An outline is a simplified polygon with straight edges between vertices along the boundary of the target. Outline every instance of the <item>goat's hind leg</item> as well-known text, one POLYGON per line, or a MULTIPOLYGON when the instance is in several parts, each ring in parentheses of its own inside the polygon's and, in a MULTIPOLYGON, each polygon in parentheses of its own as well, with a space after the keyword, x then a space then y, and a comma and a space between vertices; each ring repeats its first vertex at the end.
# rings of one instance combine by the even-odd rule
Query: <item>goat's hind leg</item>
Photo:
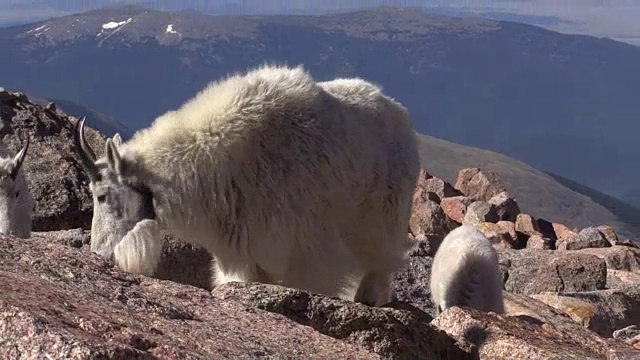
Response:
POLYGON ((275 284, 273 277, 261 267, 258 265, 247 265, 240 267, 226 267, 221 264, 218 258, 212 255, 212 282, 214 287, 230 282, 236 282, 245 283, 256 282, 266 284, 275 284))
POLYGON ((355 293, 354 302, 358 302, 370 306, 383 306, 391 301, 391 294, 390 290, 391 282, 391 274, 386 272, 380 272, 370 271, 365 273, 360 282, 355 293))
POLYGON ((346 248, 336 226, 332 226, 332 221, 325 221, 312 231, 312 235, 306 235, 306 245, 296 248, 290 253, 286 266, 281 270, 280 285, 330 297, 345 298, 344 291, 353 287, 351 276, 358 268, 352 253, 346 248))
POLYGON ((391 286, 393 274, 398 271, 403 267, 406 260, 406 252, 412 244, 406 235, 390 236, 387 237, 378 235, 369 237, 368 242, 361 238, 354 244, 372 244, 367 249, 362 246, 355 247, 353 251, 357 254, 363 274, 357 287, 355 293, 353 300, 367 305, 379 307, 391 302, 391 286), (385 239, 396 239, 396 241, 385 241, 385 239))

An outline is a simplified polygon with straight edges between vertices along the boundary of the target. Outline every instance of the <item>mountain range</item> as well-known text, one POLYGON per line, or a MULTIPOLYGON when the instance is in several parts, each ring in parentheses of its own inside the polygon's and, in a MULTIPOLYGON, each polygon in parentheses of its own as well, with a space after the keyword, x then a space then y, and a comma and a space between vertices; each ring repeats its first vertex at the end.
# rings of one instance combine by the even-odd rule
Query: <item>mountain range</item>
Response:
MULTIPOLYGON (((64 102, 93 110, 112 122, 109 132, 119 128, 114 121, 133 131, 149 124, 153 118, 187 100, 210 81, 267 62, 302 64, 320 81, 339 76, 361 76, 382 85, 385 91, 408 106, 418 132, 448 141, 499 152, 564 179, 575 180, 586 187, 639 205, 640 148, 633 144, 640 139, 639 113, 640 73, 635 69, 640 60, 640 48, 606 39, 563 34, 520 23, 467 17, 456 18, 413 9, 382 8, 318 16, 213 16, 195 12, 163 12, 129 5, 100 9, 30 24, 0 29, 0 86, 64 102)), ((438 162, 447 167, 461 165, 453 150, 440 152, 438 162)), ((508 160, 501 169, 502 175, 523 176, 527 172, 508 160)), ((536 177, 544 178, 547 189, 558 181, 536 169, 536 177)), ((588 208, 571 209, 586 218, 606 208, 588 214, 588 208)), ((533 192, 528 201, 544 208, 544 197, 535 201, 533 192)), ((470 166, 491 167, 491 157, 470 166)))

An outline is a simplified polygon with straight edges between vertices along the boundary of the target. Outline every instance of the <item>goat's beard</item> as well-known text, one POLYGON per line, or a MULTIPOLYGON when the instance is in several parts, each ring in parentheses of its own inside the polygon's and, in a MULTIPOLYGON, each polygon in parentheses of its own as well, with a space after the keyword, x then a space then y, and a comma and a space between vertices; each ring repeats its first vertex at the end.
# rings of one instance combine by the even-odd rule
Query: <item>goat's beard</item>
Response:
POLYGON ((134 274, 140 275, 151 276, 154 274, 162 255, 162 248, 163 242, 160 228, 156 220, 145 219, 138 222, 122 239, 116 246, 114 250, 114 260, 118 267, 124 271, 134 274))

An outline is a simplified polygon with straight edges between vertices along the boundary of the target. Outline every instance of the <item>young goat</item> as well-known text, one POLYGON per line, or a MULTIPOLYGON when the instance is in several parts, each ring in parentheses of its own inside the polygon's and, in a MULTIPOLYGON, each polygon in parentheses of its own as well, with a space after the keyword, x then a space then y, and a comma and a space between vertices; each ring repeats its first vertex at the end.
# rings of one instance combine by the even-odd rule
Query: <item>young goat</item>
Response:
POLYGON ((452 306, 464 306, 487 312, 504 313, 504 307, 502 289, 502 277, 499 267, 497 253, 485 235, 473 226, 469 225, 462 225, 449 233, 442 242, 435 255, 431 272, 430 287, 433 301, 439 313, 452 306))
POLYGON ((10 234, 22 238, 29 238, 31 233, 33 210, 34 203, 22 167, 24 161, 29 147, 29 138, 28 138, 20 151, 14 156, 10 156, 8 147, 4 143, 0 142, 0 233, 5 235, 10 234))

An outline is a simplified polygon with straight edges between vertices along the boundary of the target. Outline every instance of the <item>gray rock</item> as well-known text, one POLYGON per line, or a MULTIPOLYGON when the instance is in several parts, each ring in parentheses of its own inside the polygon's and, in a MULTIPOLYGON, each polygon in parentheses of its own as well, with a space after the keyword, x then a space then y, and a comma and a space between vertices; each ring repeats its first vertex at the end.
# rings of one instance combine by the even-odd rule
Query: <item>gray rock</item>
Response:
POLYGON ((607 277, 607 267, 605 261, 594 255, 571 252, 560 252, 549 250, 539 250, 524 249, 520 250, 503 250, 499 251, 500 262, 506 264, 507 278, 504 289, 517 294, 534 294, 546 292, 577 292, 599 290, 605 289, 607 277))
POLYGON ((463 222, 467 224, 476 225, 482 222, 490 222, 495 223, 499 221, 500 219, 496 211, 496 206, 487 202, 483 201, 475 201, 467 207, 465 216, 463 222))

